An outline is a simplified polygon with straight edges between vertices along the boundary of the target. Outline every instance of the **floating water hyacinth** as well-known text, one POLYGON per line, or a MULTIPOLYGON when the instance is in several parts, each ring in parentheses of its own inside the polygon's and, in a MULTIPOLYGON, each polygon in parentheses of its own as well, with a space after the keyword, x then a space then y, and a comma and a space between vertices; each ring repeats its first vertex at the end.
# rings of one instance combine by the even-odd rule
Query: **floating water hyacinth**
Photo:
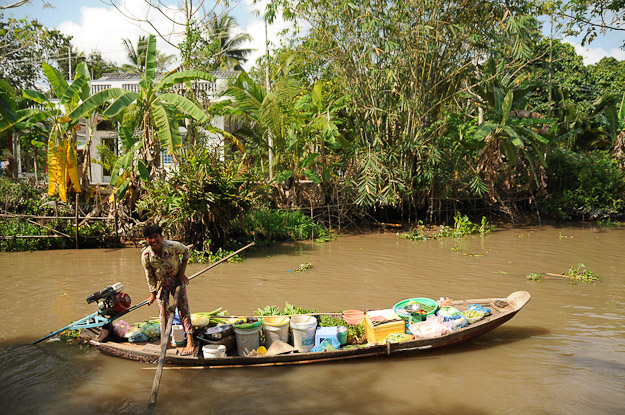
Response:
POLYGON ((307 270, 312 268, 312 263, 310 262, 305 262, 307 263, 300 264, 297 268, 293 270, 289 269, 288 272, 293 272, 291 271, 298 272, 303 272, 307 270))

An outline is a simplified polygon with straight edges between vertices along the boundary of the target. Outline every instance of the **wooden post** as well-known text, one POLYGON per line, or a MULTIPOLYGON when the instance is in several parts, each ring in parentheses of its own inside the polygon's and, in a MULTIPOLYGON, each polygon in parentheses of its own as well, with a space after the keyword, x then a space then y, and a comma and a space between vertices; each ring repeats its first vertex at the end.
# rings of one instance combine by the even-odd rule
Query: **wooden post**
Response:
MULTIPOLYGON (((56 198, 54 201, 54 210, 55 214, 54 214, 56 226, 59 226, 58 219, 59 221, 58 214, 58 206, 56 198)), ((61 239, 61 249, 64 249, 65 247, 65 239, 61 239)))
POLYGON ((330 204, 329 202, 328 207, 328 218, 329 228, 331 231, 332 227, 331 210, 330 204))
POLYGON ((116 204, 116 200, 115 193, 113 193, 113 201, 114 215, 115 221, 114 225, 115 235, 118 247, 120 244, 120 242, 118 228, 118 214, 116 204))
POLYGON ((340 201, 339 197, 338 186, 334 189, 336 189, 337 210, 338 214, 338 227, 339 233, 341 230, 341 214, 342 214, 341 210, 340 201))
POLYGON ((79 224, 79 204, 78 206, 79 197, 78 193, 76 193, 75 198, 75 248, 79 250, 79 228, 78 230, 79 224))

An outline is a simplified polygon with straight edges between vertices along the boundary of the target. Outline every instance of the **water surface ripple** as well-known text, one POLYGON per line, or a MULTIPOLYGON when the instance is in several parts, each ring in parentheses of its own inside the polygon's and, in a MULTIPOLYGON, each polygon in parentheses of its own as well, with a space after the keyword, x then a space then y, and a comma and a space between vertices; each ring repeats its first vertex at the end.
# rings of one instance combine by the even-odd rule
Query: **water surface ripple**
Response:
MULTIPOLYGON (((165 371, 155 413, 262 414, 460 414, 621 414, 625 405, 625 259, 622 253, 625 229, 539 226, 505 228, 484 236, 414 242, 399 238, 393 233, 347 236, 325 244, 302 242, 255 250, 243 263, 222 264, 192 282, 189 292, 192 311, 209 311, 220 306, 234 313, 249 314, 261 305, 290 303, 326 312, 350 308, 386 308, 407 297, 485 298, 505 296, 516 290, 530 291, 533 300, 515 318, 498 329, 464 345, 442 351, 344 363, 254 369, 165 371), (528 273, 562 273, 581 262, 601 277, 599 284, 576 283, 555 276, 535 283, 524 278, 528 273), (309 261, 314 268, 302 273, 288 272, 309 261)), ((154 372, 148 365, 105 356, 90 347, 51 341, 32 347, 31 342, 49 332, 96 310, 84 300, 88 294, 120 280, 136 304, 147 297, 147 288, 139 260, 139 248, 17 253, 0 253, 0 279, 4 288, 0 293, 0 412, 4 414, 91 414, 146 413, 154 372)), ((155 307, 145 307, 128 316, 131 323, 158 315, 155 307)), ((189 274, 202 269, 203 265, 191 264, 189 274)))

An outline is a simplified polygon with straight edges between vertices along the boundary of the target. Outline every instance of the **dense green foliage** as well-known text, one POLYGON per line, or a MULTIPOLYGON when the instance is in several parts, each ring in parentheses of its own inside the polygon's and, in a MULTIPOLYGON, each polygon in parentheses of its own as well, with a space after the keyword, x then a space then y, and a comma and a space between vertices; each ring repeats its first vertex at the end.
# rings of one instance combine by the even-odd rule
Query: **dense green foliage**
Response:
POLYGON ((9 82, 14 88, 34 88, 43 77, 41 67, 42 59, 46 56, 51 56, 53 61, 61 62, 67 54, 71 38, 64 35, 57 30, 46 28, 36 20, 9 18, 0 12, 0 78, 9 82))
POLYGON ((139 211, 145 216, 161 224, 168 234, 182 236, 198 250, 210 250, 214 252, 225 245, 236 233, 233 229, 236 220, 250 208, 257 197, 251 178, 242 171, 243 163, 222 162, 217 155, 207 148, 199 146, 188 149, 179 155, 184 161, 165 178, 159 178, 147 184, 148 191, 137 204, 139 211))
POLYGON ((426 234, 422 222, 409 233, 398 233, 398 236, 404 238, 412 240, 424 240, 448 237, 452 237, 456 238, 472 234, 478 233, 482 235, 488 233, 492 230, 492 226, 488 222, 486 217, 482 216, 480 224, 473 223, 467 216, 457 212, 453 219, 454 219, 454 227, 443 225, 440 226, 437 232, 429 232, 429 238, 426 234))
MULTIPOLYGON (((37 187, 28 182, 0 177, 0 192, 3 196, 1 203, 2 213, 8 213, 20 215, 47 216, 74 216, 74 210, 67 205, 47 196, 41 187, 37 187)), ((22 217, 3 217, 0 221, 0 236, 7 237, 18 236, 49 235, 61 235, 52 231, 51 229, 73 237, 75 233, 75 220, 52 219, 44 221, 44 226, 37 225, 34 220, 22 217)), ((65 236, 50 238, 28 238, 0 239, 0 251, 19 251, 45 249, 58 249, 64 247, 74 246, 74 240, 65 236)), ((91 247, 116 246, 117 241, 110 227, 100 222, 93 222, 79 227, 79 237, 81 241, 81 247, 91 247)))
MULTIPOLYGON (((424 219, 430 224, 442 222, 448 213, 461 211, 480 218, 483 212, 510 219, 530 211, 560 219, 615 220, 624 215, 625 121, 625 63, 609 57, 587 66, 571 44, 544 35, 543 23, 556 33, 565 24, 592 40, 598 27, 585 20, 588 16, 601 20, 606 28, 622 26, 623 1, 503 2, 486 0, 381 2, 372 0, 269 1, 264 16, 270 23, 279 13, 295 25, 291 37, 249 72, 235 74, 217 103, 195 88, 197 80, 216 81, 206 70, 240 68, 250 51, 242 47, 247 35, 237 32, 235 21, 228 15, 207 14, 205 20, 186 15, 184 40, 178 45, 183 67, 158 78, 159 55, 153 35, 126 44, 133 69, 143 73, 138 92, 114 88, 86 97, 88 76, 76 77, 72 89, 61 79, 68 71, 62 62, 46 66, 56 96, 71 107, 68 120, 59 113, 44 118, 67 132, 82 117, 96 112, 119 125, 120 155, 101 147, 101 163, 111 170, 117 199, 129 218, 161 222, 171 236, 195 244, 198 260, 231 250, 240 240, 252 238, 258 242, 293 239, 329 239, 336 215, 342 223, 355 223, 364 218, 391 220, 424 219), (166 171, 159 161, 163 150, 173 156, 172 168, 166 171), (318 208, 327 208, 326 224, 313 221, 318 208), (211 125, 211 117, 223 117, 225 131, 211 125), (214 139, 221 140, 218 152, 206 147, 214 139)), ((39 111, 25 108, 5 78, 14 66, 5 66, 0 85, 0 133, 8 132, 33 156, 41 158, 49 129, 39 111)), ((28 45, 24 53, 67 45, 70 40, 31 21, 0 20, 0 30, 17 45, 28 45)), ((446 222, 432 238, 489 231, 486 217, 480 225, 457 213, 453 227, 446 222)), ((73 54, 97 71, 108 66, 99 55, 73 54)), ((9 44, 0 44, 0 58, 8 62, 9 44)), ((406 237, 423 240, 427 236, 418 228, 406 237)), ((37 102, 47 102, 43 93, 26 91, 37 102)), ((72 63, 80 72, 87 73, 86 66, 72 63)))
POLYGON ((247 233, 254 237, 255 240, 261 241, 269 241, 313 239, 325 240, 331 237, 330 233, 318 223, 298 210, 291 211, 264 209, 253 209, 247 213, 244 226, 247 233))
POLYGON ((2 199, 0 203, 3 211, 19 214, 37 214, 41 213, 42 198, 41 193, 37 188, 30 183, 24 181, 20 181, 0 176, 0 192, 2 199))
POLYGON ((547 178, 547 187, 551 193, 545 204, 547 211, 564 219, 582 218, 587 219, 605 219, 625 212, 625 173, 618 168, 618 164, 606 151, 597 151, 580 158, 574 158, 562 153, 553 153, 548 161, 550 166, 547 178))

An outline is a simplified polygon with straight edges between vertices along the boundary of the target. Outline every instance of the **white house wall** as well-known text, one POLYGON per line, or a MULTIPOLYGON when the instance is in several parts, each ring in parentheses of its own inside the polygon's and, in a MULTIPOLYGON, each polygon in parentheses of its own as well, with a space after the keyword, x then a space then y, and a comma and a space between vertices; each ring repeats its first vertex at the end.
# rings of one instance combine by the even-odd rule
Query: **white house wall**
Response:
MULTIPOLYGON (((105 74, 99 79, 91 82, 92 94, 110 88, 121 88, 132 91, 139 92, 140 88, 139 83, 141 79, 140 75, 122 74, 105 74)), ((117 138, 117 132, 112 130, 96 130, 92 139, 90 151, 92 162, 90 168, 90 181, 95 184, 108 184, 110 180, 110 176, 104 176, 102 166, 92 160, 98 160, 98 154, 97 147, 102 144, 102 138, 114 137, 117 138)), ((200 81, 196 83, 197 88, 205 93, 210 102, 218 102, 229 98, 218 96, 227 86, 229 78, 237 76, 238 72, 218 71, 212 73, 216 78, 216 82, 200 81)), ((219 152, 220 159, 224 158, 224 140, 221 135, 207 132, 203 132, 206 138, 205 142, 208 147, 219 152)), ((225 120, 223 116, 216 116, 211 120, 211 124, 215 127, 224 130, 226 126, 225 120)), ((181 127, 181 134, 185 135, 186 130, 181 127)), ((169 166, 164 163, 163 167, 168 170, 169 166)))

